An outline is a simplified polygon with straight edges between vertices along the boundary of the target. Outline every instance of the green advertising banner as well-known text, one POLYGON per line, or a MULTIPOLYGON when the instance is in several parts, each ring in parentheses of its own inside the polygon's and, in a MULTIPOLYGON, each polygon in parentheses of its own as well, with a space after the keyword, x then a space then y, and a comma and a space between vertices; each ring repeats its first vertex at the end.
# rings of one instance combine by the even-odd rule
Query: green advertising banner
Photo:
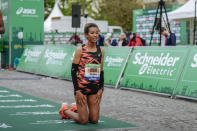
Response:
POLYGON ((36 46, 28 45, 24 51, 19 64, 17 68, 17 70, 22 71, 49 76, 54 77, 63 78, 71 80, 71 69, 74 52, 76 48, 76 46, 71 45, 57 46, 53 45, 49 46, 37 45, 36 46))
POLYGON ((17 66, 17 70, 22 71, 33 73, 40 74, 40 72, 39 72, 41 67, 41 63, 42 57, 46 48, 45 46, 40 46, 42 45, 38 46, 28 45, 25 49, 20 61, 19 65, 17 66))
POLYGON ((120 84, 121 88, 122 87, 137 89, 160 93, 171 94, 172 94, 174 89, 177 85, 177 82, 179 78, 185 62, 189 47, 167 47, 163 48, 159 47, 136 47, 134 49, 126 67, 123 79, 120 84))
POLYGON ((5 27, 6 27, 6 33, 3 37, 3 48, 4 52, 3 57, 6 59, 2 62, 7 66, 9 66, 13 65, 15 58, 20 58, 24 49, 25 45, 38 45, 43 44, 44 30, 44 1, 42 0, 1 0, 1 5, 5 27))
POLYGON ((104 50, 105 50, 104 67, 104 83, 108 85, 112 85, 115 86, 121 72, 123 66, 129 53, 130 49, 131 48, 125 47, 120 47, 122 48, 117 47, 111 48, 113 47, 105 47, 104 50))
POLYGON ((43 39, 44 33, 43 31, 44 27, 43 23, 44 17, 43 12, 44 4, 43 0, 13 0, 11 2, 11 21, 14 20, 14 21, 11 28, 12 32, 12 64, 16 57, 21 57, 24 47, 24 45, 34 45, 43 44, 43 39))
POLYGON ((68 55, 66 62, 67 60, 66 66, 65 64, 66 71, 64 75, 66 75, 63 77, 69 80, 72 80, 71 71, 72 63, 74 55, 76 48, 77 47, 72 45, 69 47, 68 45, 67 48, 66 47, 68 55))
POLYGON ((197 98, 197 76, 196 78, 197 70, 197 48, 196 46, 192 46, 189 52, 190 52, 188 56, 188 61, 187 61, 180 80, 177 88, 174 94, 179 96, 183 96, 197 98))
POLYGON ((56 77, 62 78, 71 79, 71 68, 73 56, 73 53, 76 47, 71 45, 72 46, 47 46, 41 59, 41 63, 39 71, 39 73, 44 75, 56 77))
MULTIPOLYGON (((22 56, 18 68, 17 66, 17 70, 22 71, 34 73, 49 76, 63 78, 71 80, 71 70, 72 62, 75 50, 76 50, 76 46, 71 45, 57 46, 53 45, 49 46, 30 46, 29 44, 25 50, 22 56)), ((130 50, 130 48, 119 48, 113 47, 115 48, 109 47, 104 48, 105 51, 104 66, 105 74, 104 72, 105 78, 105 84, 112 85, 116 86, 115 85, 118 79, 122 69, 130 50), (113 75, 110 74, 113 72, 113 75)))

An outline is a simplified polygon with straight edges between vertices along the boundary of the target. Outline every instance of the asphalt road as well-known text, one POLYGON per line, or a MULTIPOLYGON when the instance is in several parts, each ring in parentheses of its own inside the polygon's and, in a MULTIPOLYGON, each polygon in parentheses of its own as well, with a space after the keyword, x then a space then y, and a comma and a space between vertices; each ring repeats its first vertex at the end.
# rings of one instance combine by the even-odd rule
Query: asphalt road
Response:
MULTIPOLYGON (((197 131, 197 101, 193 101, 184 99, 172 99, 169 97, 139 92, 128 90, 123 90, 106 87, 105 88, 101 105, 101 115, 115 119, 121 120, 138 126, 139 127, 129 130, 134 131, 197 131)), ((14 71, 0 70, 0 86, 23 92, 37 97, 42 98, 58 103, 66 102, 70 103, 74 102, 73 89, 72 82, 64 80, 42 76, 26 73, 14 71)))

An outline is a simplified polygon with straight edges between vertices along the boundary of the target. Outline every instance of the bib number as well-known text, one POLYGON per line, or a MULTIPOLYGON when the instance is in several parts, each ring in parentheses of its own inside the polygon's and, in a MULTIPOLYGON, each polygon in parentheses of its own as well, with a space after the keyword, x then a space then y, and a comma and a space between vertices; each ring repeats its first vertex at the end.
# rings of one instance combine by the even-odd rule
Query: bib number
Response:
POLYGON ((100 65, 98 64, 86 64, 85 71, 85 79, 88 80, 100 80, 100 65))

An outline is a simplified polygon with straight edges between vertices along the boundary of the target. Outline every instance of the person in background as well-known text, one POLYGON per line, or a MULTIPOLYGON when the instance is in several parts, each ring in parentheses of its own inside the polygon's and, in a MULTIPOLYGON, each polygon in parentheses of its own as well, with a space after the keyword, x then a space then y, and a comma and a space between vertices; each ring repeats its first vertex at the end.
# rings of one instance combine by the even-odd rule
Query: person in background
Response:
POLYGON ((137 46, 143 46, 143 44, 141 40, 139 35, 135 33, 134 33, 130 35, 130 40, 128 46, 134 46, 132 47, 137 46))
POLYGON ((120 47, 123 46, 127 46, 128 44, 128 40, 127 42, 125 33, 121 33, 123 34, 120 34, 118 42, 118 46, 120 47))
POLYGON ((85 38, 85 33, 82 38, 82 45, 85 45, 88 41, 86 37, 85 38))
POLYGON ((113 39, 113 35, 111 33, 107 33, 106 38, 106 43, 111 46, 117 46, 117 41, 114 37, 113 39))
POLYGON ((0 11, 0 34, 4 34, 5 32, 4 24, 1 10, 0 11))
POLYGON ((97 43, 98 46, 102 46, 107 45, 105 46, 110 46, 110 43, 109 45, 106 41, 105 43, 105 39, 104 35, 101 34, 101 32, 99 32, 99 37, 97 43))
POLYGON ((99 36, 99 29, 97 25, 93 23, 87 23, 84 29, 84 33, 88 41, 85 45, 80 46, 76 49, 73 61, 72 66, 71 72, 74 89, 74 92, 76 104, 72 104, 69 110, 67 103, 63 103, 60 109, 59 113, 61 118, 64 119, 71 118, 77 122, 78 123, 82 124, 86 124, 89 122, 96 124, 99 121, 100 107, 101 100, 104 88, 104 73, 103 69, 104 53, 104 49, 97 45, 96 44, 97 41, 99 36))
POLYGON ((170 34, 166 29, 165 27, 161 27, 161 33, 165 38, 164 45, 167 46, 176 46, 176 35, 173 33, 170 34))
POLYGON ((126 39, 129 43, 130 39, 130 35, 132 34, 131 31, 127 31, 125 32, 126 36, 126 39))
POLYGON ((80 38, 76 33, 75 31, 69 40, 69 43, 75 45, 79 44, 77 43, 82 43, 81 39, 80 38))

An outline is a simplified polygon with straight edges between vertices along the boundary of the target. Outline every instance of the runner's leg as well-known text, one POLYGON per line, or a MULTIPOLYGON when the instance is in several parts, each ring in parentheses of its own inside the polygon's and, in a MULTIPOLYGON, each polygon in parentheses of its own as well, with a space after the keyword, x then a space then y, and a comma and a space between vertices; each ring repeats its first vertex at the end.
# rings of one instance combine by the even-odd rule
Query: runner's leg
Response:
POLYGON ((85 124, 88 123, 88 115, 87 104, 87 100, 86 103, 82 105, 79 105, 76 101, 77 107, 77 109, 78 113, 72 112, 74 111, 66 110, 64 112, 69 118, 71 118, 77 122, 81 124, 85 124))
POLYGON ((88 105, 89 111, 89 121, 92 123, 98 123, 99 118, 100 106, 101 98, 103 97, 98 98, 98 95, 96 94, 92 95, 88 95, 87 98, 88 105))

